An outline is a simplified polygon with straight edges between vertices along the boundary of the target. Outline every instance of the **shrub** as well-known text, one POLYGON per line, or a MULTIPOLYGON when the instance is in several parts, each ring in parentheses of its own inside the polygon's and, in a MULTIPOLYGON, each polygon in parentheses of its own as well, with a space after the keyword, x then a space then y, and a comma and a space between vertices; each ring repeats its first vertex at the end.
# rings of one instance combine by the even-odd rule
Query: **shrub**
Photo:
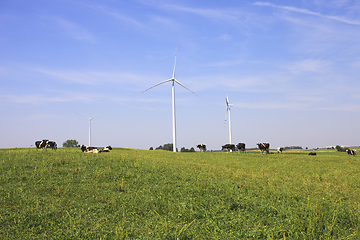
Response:
POLYGON ((63 147, 77 147, 78 145, 78 141, 74 140, 68 140, 63 143, 63 147))

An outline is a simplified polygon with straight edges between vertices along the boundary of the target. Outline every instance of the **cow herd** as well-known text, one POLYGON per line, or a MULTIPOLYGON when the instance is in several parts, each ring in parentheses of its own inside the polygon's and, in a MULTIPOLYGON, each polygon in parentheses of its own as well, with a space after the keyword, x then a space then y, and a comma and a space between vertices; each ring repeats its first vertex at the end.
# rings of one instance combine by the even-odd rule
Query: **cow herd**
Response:
MULTIPOLYGON (((232 152, 238 150, 236 151, 245 152, 245 143, 238 143, 235 147, 235 144, 226 144, 222 146, 222 151, 232 152)), ((270 154, 270 145, 269 143, 260 142, 262 143, 257 143, 258 148, 262 154, 267 153, 265 154, 270 154)), ((356 149, 347 149, 346 152, 349 156, 355 156, 356 154, 356 149)), ((206 151, 206 145, 204 144, 198 144, 197 146, 200 150, 201 151, 206 151)), ((283 147, 278 147, 276 151, 280 154, 285 150, 283 147)), ((307 155, 315 156, 317 155, 316 152, 311 152, 307 155)), ((273 152, 271 153, 272 155, 273 153, 273 152)))
MULTIPOLYGON (((237 145, 233 144, 226 144, 222 146, 222 151, 232 152, 237 150, 238 151, 247 153, 245 148, 246 144, 244 143, 238 143, 237 145)), ((270 144, 268 143, 259 143, 257 144, 259 148, 262 153, 265 151, 267 153, 269 153, 269 148, 270 144)))
MULTIPOLYGON (((51 150, 55 150, 57 149, 57 145, 56 142, 47 140, 48 139, 46 139, 39 141, 35 141, 35 145, 36 149, 39 149, 46 150, 49 148, 53 149, 51 150)), ((112 151, 112 147, 110 146, 105 147, 102 149, 100 149, 96 147, 92 147, 81 145, 79 146, 82 151, 82 152, 89 153, 93 153, 110 152, 111 149, 112 151)), ((206 149, 205 150, 206 152, 206 149)))
POLYGON ((82 152, 89 153, 97 153, 106 152, 110 152, 111 149, 112 151, 112 147, 110 146, 105 147, 102 149, 100 149, 96 147, 91 147, 83 145, 80 145, 80 150, 81 148, 82 152))
MULTIPOLYGON (((36 141, 35 144, 36 149, 39 149, 46 150, 49 148, 53 149, 51 150, 56 150, 57 146, 56 142, 47 140, 48 139, 45 139, 40 141, 36 141)), ((112 149, 111 145, 103 148, 104 149, 100 149, 96 147, 92 147, 83 145, 79 146, 82 151, 82 152, 89 153, 93 153, 110 152, 112 149)), ((236 150, 242 152, 246 152, 245 147, 245 143, 238 143, 237 145, 233 144, 226 144, 222 147, 222 151, 232 152, 236 150)), ((264 153, 268 154, 270 153, 269 148, 270 148, 270 144, 261 142, 262 143, 257 143, 257 145, 261 153, 264 154, 264 153)), ((200 152, 206 152, 206 144, 199 144, 195 147, 199 148, 200 152)), ((356 150, 354 149, 347 149, 346 152, 349 156, 355 156, 356 154, 356 150)), ((280 154, 284 151, 284 147, 278 147, 276 151, 280 154)), ((311 155, 316 155, 315 151, 308 154, 311 155)))
POLYGON ((237 151, 244 152, 245 152, 245 145, 246 147, 245 143, 238 143, 235 147, 235 144, 226 144, 222 146, 222 151, 232 152, 237 150, 237 151))
MULTIPOLYGON (((222 151, 232 152, 236 150, 240 152, 245 152, 246 154, 246 144, 244 143, 238 143, 237 145, 233 144, 226 144, 222 146, 222 151)), ((257 145, 261 153, 269 153, 269 149, 270 145, 269 143, 257 143, 257 145)), ((282 153, 282 150, 281 151, 282 153)))
POLYGON ((47 150, 47 148, 52 148, 50 149, 55 150, 57 149, 57 145, 56 142, 52 141, 51 141, 44 139, 45 140, 37 141, 35 143, 36 150, 37 149, 47 150))

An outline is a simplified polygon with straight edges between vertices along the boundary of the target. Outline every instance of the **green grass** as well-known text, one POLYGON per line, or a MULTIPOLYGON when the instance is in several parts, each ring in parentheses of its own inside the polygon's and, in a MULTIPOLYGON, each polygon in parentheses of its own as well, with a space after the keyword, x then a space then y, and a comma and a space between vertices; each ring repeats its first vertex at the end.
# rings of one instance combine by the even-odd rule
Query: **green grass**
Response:
POLYGON ((318 152, 318 156, 307 156, 308 151, 286 151, 282 154, 264 155, 252 151, 246 154, 232 153, 179 153, 123 149, 114 149, 111 153, 91 154, 82 153, 79 149, 60 149, 56 151, 38 151, 34 149, 0 149, 0 238, 7 239, 205 239, 360 239, 360 162, 358 157, 350 157, 345 153, 330 151, 318 152))

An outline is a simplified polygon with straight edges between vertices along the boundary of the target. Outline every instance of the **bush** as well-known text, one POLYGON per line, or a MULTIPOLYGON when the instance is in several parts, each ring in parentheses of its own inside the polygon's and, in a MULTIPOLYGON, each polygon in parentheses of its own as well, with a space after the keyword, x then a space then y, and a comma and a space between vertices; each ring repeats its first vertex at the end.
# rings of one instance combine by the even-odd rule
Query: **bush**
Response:
POLYGON ((344 148, 338 145, 336 147, 337 151, 342 152, 347 152, 345 151, 350 149, 348 148, 344 148))
POLYGON ((67 140, 67 141, 63 143, 63 147, 77 147, 78 145, 78 141, 74 140, 67 140))
POLYGON ((302 147, 300 146, 287 146, 286 145, 285 150, 294 149, 302 149, 302 147))
MULTIPOLYGON (((164 146, 161 146, 161 145, 154 150, 160 150, 173 151, 173 144, 171 143, 166 143, 168 144, 164 144, 164 146)), ((176 149, 176 152, 178 152, 178 149, 176 149)))
POLYGON ((181 152, 195 152, 195 150, 192 146, 190 149, 191 150, 184 148, 186 147, 182 147, 181 150, 181 152))

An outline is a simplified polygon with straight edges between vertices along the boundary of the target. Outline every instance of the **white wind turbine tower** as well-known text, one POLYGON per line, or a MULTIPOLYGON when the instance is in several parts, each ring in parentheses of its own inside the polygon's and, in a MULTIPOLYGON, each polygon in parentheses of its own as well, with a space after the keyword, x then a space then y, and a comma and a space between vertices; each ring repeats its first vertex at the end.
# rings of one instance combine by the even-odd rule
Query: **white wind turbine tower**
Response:
POLYGON ((176 51, 178 50, 175 50, 175 58, 173 74, 172 78, 155 85, 145 90, 143 93, 155 87, 167 82, 172 82, 172 111, 173 129, 173 152, 176 152, 176 126, 175 107, 175 82, 192 93, 199 97, 199 96, 187 88, 183 85, 177 80, 175 78, 176 59, 176 51))
POLYGON ((226 97, 226 111, 225 122, 224 127, 226 124, 227 115, 229 115, 229 144, 232 144, 231 130, 231 126, 230 111, 230 107, 233 107, 233 104, 229 104, 228 94, 226 97))
POLYGON ((89 120, 89 148, 91 145, 91 120, 97 116, 99 115, 99 114, 90 118, 87 117, 78 113, 77 114, 89 120))

